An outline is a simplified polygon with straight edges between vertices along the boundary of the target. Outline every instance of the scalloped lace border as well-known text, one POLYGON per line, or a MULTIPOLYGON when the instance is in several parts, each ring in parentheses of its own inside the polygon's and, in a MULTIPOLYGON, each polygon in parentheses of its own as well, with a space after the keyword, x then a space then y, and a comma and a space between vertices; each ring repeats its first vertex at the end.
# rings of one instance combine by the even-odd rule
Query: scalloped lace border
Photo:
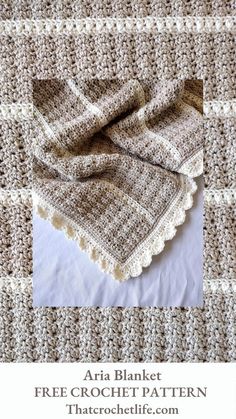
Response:
POLYGON ((177 196, 162 219, 144 242, 140 244, 124 264, 119 264, 112 256, 108 254, 84 230, 69 219, 59 211, 54 208, 43 199, 35 192, 33 192, 33 206, 40 217, 50 221, 55 228, 64 232, 67 237, 76 241, 81 249, 89 254, 91 260, 97 263, 103 271, 109 274, 115 279, 122 281, 126 280, 131 277, 138 277, 142 272, 143 268, 150 265, 153 256, 159 254, 164 248, 166 241, 172 239, 176 233, 176 227, 184 223, 185 219, 185 212, 192 207, 193 201, 193 195, 198 187, 192 179, 182 176, 180 177, 182 187, 177 196))

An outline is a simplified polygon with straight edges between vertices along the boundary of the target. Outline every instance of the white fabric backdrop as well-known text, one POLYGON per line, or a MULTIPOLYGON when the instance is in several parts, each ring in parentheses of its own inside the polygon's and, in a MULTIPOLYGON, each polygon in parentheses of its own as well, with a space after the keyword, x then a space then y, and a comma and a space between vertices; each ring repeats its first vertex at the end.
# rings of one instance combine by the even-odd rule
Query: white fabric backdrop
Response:
POLYGON ((164 250, 159 256, 154 256, 152 264, 143 271, 142 275, 137 278, 132 278, 122 283, 117 282, 108 275, 101 272, 97 265, 90 260, 86 253, 80 251, 76 243, 66 238, 63 233, 53 228, 49 222, 41 219, 35 213, 33 217, 33 254, 34 260, 33 285, 33 296, 34 306, 98 306, 102 307, 113 306, 129 307, 134 306, 158 306, 162 307, 177 306, 197 306, 202 305, 202 264, 203 242, 203 180, 201 176, 197 181, 198 185, 198 190, 194 196, 194 206, 187 213, 185 223, 177 228, 177 233, 173 240, 167 242, 164 250))

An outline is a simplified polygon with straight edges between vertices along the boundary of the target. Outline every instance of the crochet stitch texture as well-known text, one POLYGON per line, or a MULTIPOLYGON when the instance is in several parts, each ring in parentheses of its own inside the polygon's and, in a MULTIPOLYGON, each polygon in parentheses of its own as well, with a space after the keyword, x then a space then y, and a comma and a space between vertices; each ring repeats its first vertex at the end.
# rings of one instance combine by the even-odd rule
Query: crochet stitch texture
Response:
POLYGON ((234 1, 165 0, 97 1, 88 0, 60 2, 35 0, 29 2, 3 1, 1 8, 0 43, 1 68, 0 87, 0 156, 1 160, 0 223, 1 258, 0 275, 0 360, 4 362, 103 362, 107 361, 136 362, 232 362, 236 360, 236 346, 235 323, 236 301, 235 204, 236 200, 235 163, 236 104, 235 41, 235 20, 234 1), (32 79, 71 79, 77 76, 84 79, 142 78, 175 79, 203 79, 204 91, 204 177, 205 181, 204 250, 204 308, 105 308, 33 308, 32 303, 32 200, 31 196, 32 174, 32 157, 30 151, 32 140, 33 93, 32 79), (161 28, 144 30, 150 17, 160 18, 161 28), (80 28, 84 23, 80 19, 86 19, 86 30, 74 29, 71 20, 80 28), (124 25, 120 18, 132 19, 131 26, 124 25), (108 18, 114 18, 115 22, 110 30, 108 18), (105 30, 101 30, 100 24, 107 26, 105 30))

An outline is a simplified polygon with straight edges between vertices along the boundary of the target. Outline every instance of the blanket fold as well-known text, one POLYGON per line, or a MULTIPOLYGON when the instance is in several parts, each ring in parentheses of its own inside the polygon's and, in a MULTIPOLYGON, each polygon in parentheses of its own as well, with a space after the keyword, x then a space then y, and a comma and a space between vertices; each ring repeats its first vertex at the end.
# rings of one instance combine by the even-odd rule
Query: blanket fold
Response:
POLYGON ((152 255, 162 252, 166 240, 172 239, 176 231, 176 227, 184 222, 185 212, 192 204, 192 196, 197 188, 193 178, 202 173, 203 132, 201 108, 202 104, 201 84, 197 82, 145 80, 134 79, 126 81, 116 80, 102 80, 84 81, 75 79, 66 81, 52 80, 34 80, 34 126, 35 130, 33 143, 34 205, 40 216, 51 221, 54 226, 64 231, 68 237, 77 241, 80 247, 88 252, 92 260, 97 261, 102 269, 110 274, 116 279, 123 280, 140 275, 144 266, 151 264, 152 255))

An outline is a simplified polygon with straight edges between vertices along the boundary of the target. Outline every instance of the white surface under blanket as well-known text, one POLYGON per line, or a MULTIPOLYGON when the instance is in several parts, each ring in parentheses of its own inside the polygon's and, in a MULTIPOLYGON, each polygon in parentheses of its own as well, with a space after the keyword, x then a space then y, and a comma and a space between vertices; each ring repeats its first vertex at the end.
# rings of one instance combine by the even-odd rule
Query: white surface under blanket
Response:
POLYGON ((47 221, 40 219, 35 213, 33 217, 33 256, 34 260, 33 283, 33 300, 34 306, 93 306, 104 307, 113 306, 130 307, 137 306, 141 307, 148 306, 159 307, 180 306, 184 307, 202 306, 202 298, 203 218, 203 178, 197 178, 198 190, 194 196, 194 206, 187 211, 185 223, 177 228, 177 233, 173 240, 166 242, 165 249, 160 255, 154 256, 151 264, 139 277, 120 283, 101 271, 97 265, 90 260, 88 255, 80 250, 76 242, 67 239, 62 232, 58 231, 47 221))

